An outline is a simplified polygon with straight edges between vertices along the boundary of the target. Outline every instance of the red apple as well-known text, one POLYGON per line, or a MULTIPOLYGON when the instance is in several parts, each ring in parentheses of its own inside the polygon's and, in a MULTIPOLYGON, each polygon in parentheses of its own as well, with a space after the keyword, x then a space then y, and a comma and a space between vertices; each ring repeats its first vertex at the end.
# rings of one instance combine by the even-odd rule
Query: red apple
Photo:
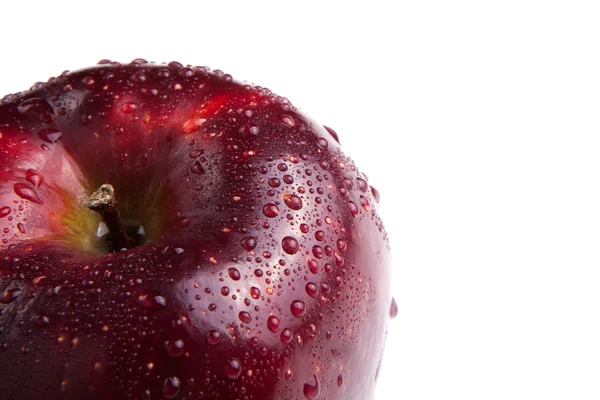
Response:
POLYGON ((25 92, 5 97, 0 104, 0 392, 5 399, 305 399, 372 400, 391 307, 389 243, 378 214, 378 195, 352 161, 341 152, 336 132, 320 125, 265 88, 236 81, 220 71, 172 63, 160 66, 138 59, 127 65, 102 60, 97 66, 63 74, 25 92))

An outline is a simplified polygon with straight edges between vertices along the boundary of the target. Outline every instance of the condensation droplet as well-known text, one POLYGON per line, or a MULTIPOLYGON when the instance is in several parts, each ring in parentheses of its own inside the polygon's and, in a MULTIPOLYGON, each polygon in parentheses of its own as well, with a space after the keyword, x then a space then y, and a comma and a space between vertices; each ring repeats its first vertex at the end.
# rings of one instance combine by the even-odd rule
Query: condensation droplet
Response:
POLYGON ((291 330, 286 328, 286 329, 283 330, 280 336, 280 340, 285 344, 288 344, 292 342, 293 338, 293 334, 291 330))
POLYGON ((256 247, 257 243, 256 238, 251 236, 250 236, 242 239, 242 246, 245 250, 250 251, 254 249, 256 247))
POLYGON ((199 161, 197 161, 192 165, 191 170, 191 172, 197 175, 203 175, 207 172, 205 170, 199 161))
POLYGON ((50 321, 49 317, 45 315, 41 314, 39 314, 34 317, 34 322, 36 326, 40 327, 44 327, 48 325, 49 325, 50 321))
POLYGON ((357 217, 359 213, 359 211, 358 207, 355 202, 349 201, 348 203, 350 211, 353 217, 357 217))
POLYGON ((208 332, 206 338, 208 344, 210 345, 214 345, 218 344, 221 340, 222 338, 221 334, 218 331, 212 330, 208 332))
POLYGON ((165 308, 167 302, 164 296, 156 295, 140 295, 138 299, 139 301, 145 308, 153 310, 157 310, 165 308))
POLYGON ((306 306, 304 302, 299 300, 298 300, 291 302, 290 309, 292 314, 296 317, 302 317, 306 312, 306 306))
POLYGON ((283 197, 285 203, 290 209, 295 210, 300 210, 303 206, 302 200, 297 195, 293 194, 284 194, 283 197))
POLYGON ((320 147, 324 148, 327 148, 328 146, 328 141, 324 138, 319 138, 317 139, 317 143, 320 147))
POLYGON ((361 195, 359 199, 361 204, 361 205, 365 211, 369 211, 370 210, 370 206, 368 201, 365 197, 361 195))
POLYGON ((26 172, 26 180, 34 186, 34 187, 39 188, 43 182, 44 181, 44 177, 37 171, 33 169, 28 169, 26 172))
POLYGON ((251 316, 248 312, 242 311, 238 313, 238 316, 239 320, 247 324, 251 322, 252 321, 252 317, 251 316))
POLYGON ((235 358, 229 361, 225 366, 224 370, 227 377, 231 379, 237 379, 240 377, 242 370, 241 364, 239 360, 235 358))
POLYGON ((324 127, 337 142, 340 143, 339 137, 337 133, 331 128, 326 126, 324 126, 324 127))
POLYGON ((390 319, 392 319, 396 317, 398 313, 398 307, 396 302, 394 298, 392 296, 392 299, 390 309, 390 319))
POLYGON ((21 183, 16 183, 13 187, 15 194, 16 194, 23 199, 28 200, 34 203, 43 204, 43 200, 40 200, 35 190, 29 186, 25 184, 21 183))
POLYGON ((270 178, 268 181, 269 186, 273 187, 275 188, 280 186, 281 185, 281 181, 277 178, 270 178))
POLYGON ((4 218, 5 217, 11 213, 11 211, 10 207, 6 206, 4 206, 0 208, 0 218, 4 218))
POLYGON ((380 195, 378 190, 371 186, 371 192, 373 196, 377 203, 379 203, 380 199, 380 195))
POLYGON ((268 203, 264 205, 263 210, 263 214, 268 217, 271 218, 276 217, 280 213, 279 209, 276 205, 271 203, 268 203))
POLYGON ((357 182, 358 186, 361 191, 366 193, 368 188, 368 184, 367 183, 364 179, 360 178, 357 178, 357 182))
POLYGON ((21 291, 20 289, 8 289, 10 290, 5 290, 0 297, 0 303, 7 304, 13 302, 20 295, 21 291))
POLYGON ((306 284, 305 289, 307 294, 311 297, 316 297, 318 293, 318 289, 316 284, 311 282, 310 282, 306 284))
POLYGON ((288 126, 292 127, 295 126, 295 121, 293 117, 287 114, 280 114, 279 118, 281 122, 288 126))
POLYGON ((284 172, 288 170, 288 168, 287 164, 283 163, 279 163, 277 166, 278 170, 284 172))
POLYGON ((121 107, 121 111, 124 113, 132 113, 136 111, 138 106, 137 105, 136 103, 132 102, 124 102, 121 107))
POLYGON ((308 263, 308 267, 311 273, 316 274, 318 273, 319 265, 317 261, 311 258, 309 258, 308 263))
POLYGON ((172 399, 178 396, 180 389, 181 383, 179 378, 175 376, 176 377, 171 377, 166 379, 163 384, 162 393, 164 397, 168 399, 172 399))
POLYGON ((296 253, 299 249, 299 245, 298 241, 294 238, 289 236, 287 236, 283 238, 282 243, 282 249, 288 254, 292 255, 296 253))
POLYGON ((318 379, 316 375, 313 375, 312 379, 304 384, 303 388, 303 392, 306 398, 312 400, 313 400, 317 399, 320 393, 320 384, 318 379))
POLYGON ((253 286, 250 290, 251 297, 256 300, 260 298, 261 293, 259 288, 253 286))
POLYGON ((48 128, 50 129, 43 129, 38 132, 38 136, 43 140, 46 142, 51 143, 55 143, 61 138, 62 134, 62 132, 56 129, 48 128))
POLYGON ((174 357, 178 357, 183 353, 184 341, 180 339, 172 342, 168 341, 165 344, 166 349, 169 354, 174 357))
POLYGON ((228 271, 230 278, 234 280, 234 281, 238 281, 241 277, 240 273, 238 269, 231 267, 233 268, 229 268, 228 271))
POLYGON ((280 326, 280 319, 275 316, 270 316, 267 321, 267 326, 270 331, 274 333, 275 333, 279 330, 280 326))
POLYGON ((17 111, 22 114, 34 117, 41 121, 46 123, 50 123, 56 120, 56 115, 55 117, 54 111, 50 104, 46 100, 39 98, 30 98, 20 103, 17 107, 17 111))

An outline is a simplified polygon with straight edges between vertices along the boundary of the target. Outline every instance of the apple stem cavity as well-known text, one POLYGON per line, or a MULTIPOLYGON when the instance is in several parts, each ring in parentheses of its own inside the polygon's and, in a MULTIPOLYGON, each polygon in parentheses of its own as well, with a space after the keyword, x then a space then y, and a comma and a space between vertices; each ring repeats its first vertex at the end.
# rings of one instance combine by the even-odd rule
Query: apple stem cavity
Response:
POLYGON ((126 228, 120 216, 117 205, 114 188, 111 184, 102 184, 99 189, 92 194, 88 202, 87 207, 92 210, 98 212, 102 217, 107 227, 115 249, 118 250, 127 249, 135 246, 135 242, 127 233, 126 228))

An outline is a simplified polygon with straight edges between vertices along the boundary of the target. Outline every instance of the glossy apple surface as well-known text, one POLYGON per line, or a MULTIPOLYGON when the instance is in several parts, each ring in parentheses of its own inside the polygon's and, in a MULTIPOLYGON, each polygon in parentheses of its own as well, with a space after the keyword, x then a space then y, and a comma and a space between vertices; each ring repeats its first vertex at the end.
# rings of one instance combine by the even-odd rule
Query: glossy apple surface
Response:
POLYGON ((378 193, 341 149, 335 131, 323 127, 268 90, 233 80, 223 72, 173 63, 158 66, 139 59, 125 65, 104 61, 94 67, 63 74, 22 93, 5 97, 0 106, 0 394, 7 399, 287 399, 372 400, 390 315, 390 257, 388 241, 378 214, 378 193), (99 214, 85 207, 90 195, 102 184, 113 184, 120 214, 136 246, 125 249, 115 248, 99 214))

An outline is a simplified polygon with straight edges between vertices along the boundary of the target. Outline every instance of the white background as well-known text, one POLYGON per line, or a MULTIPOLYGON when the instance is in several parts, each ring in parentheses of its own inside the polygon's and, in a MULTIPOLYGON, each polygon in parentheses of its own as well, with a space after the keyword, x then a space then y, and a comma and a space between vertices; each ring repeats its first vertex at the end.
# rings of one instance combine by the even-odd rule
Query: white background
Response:
POLYGON ((3 2, 0 8, 0 95, 22 90, 64 70, 88 66, 103 58, 127 62, 137 57, 210 66, 281 93, 318 121, 337 129, 345 150, 381 192, 383 217, 392 240, 394 254, 393 289, 399 308, 398 317, 391 322, 385 359, 376 400, 504 399, 600 399, 600 13, 595 1, 475 1, 327 2, 295 1, 254 2, 198 1, 185 4, 174 1, 120 1, 74 2, 3 2))

